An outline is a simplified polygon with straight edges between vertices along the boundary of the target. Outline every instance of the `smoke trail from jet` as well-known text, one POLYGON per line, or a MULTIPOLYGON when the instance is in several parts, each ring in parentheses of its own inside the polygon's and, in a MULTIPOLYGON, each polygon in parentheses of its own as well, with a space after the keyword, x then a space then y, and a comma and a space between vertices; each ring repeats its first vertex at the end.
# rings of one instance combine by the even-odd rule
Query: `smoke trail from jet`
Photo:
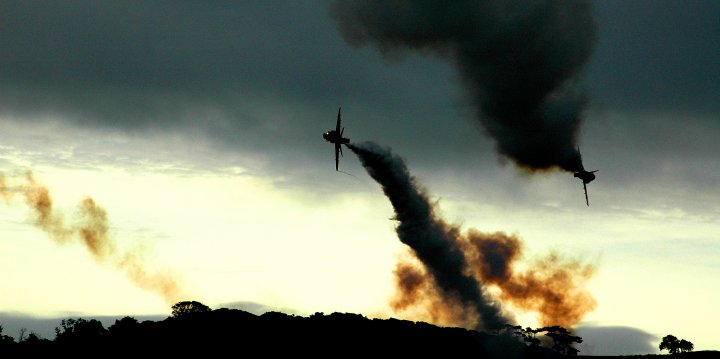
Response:
POLYGON ((588 100, 575 86, 576 78, 592 53, 596 40, 596 30, 589 1, 536 1, 498 0, 482 1, 366 0, 343 0, 334 2, 330 9, 345 40, 353 46, 372 44, 384 54, 393 54, 405 49, 415 50, 449 59, 457 66, 461 82, 477 112, 477 118, 487 134, 495 140, 498 153, 514 161, 518 166, 530 170, 560 168, 567 171, 578 171, 580 162, 576 141, 588 100))
POLYGON ((522 243, 520 239, 500 232, 484 233, 473 229, 463 232, 459 226, 449 224, 437 215, 427 193, 410 174, 403 160, 386 149, 370 142, 347 145, 360 159, 370 176, 378 182, 393 206, 398 224, 396 231, 400 240, 411 248, 416 261, 402 259, 395 269, 398 293, 389 303, 396 312, 407 313, 436 323, 486 329, 497 329, 511 322, 501 304, 508 304, 520 310, 537 313, 541 325, 559 325, 570 328, 595 307, 595 302, 584 286, 594 273, 594 266, 563 258, 555 253, 527 264, 524 270, 517 270, 522 259, 522 243), (494 300, 488 293, 487 288, 497 289, 499 301, 494 300))
POLYGON ((106 211, 101 207, 90 197, 84 198, 79 204, 73 220, 67 220, 61 212, 53 207, 53 202, 49 190, 44 186, 38 184, 31 172, 27 172, 23 183, 12 187, 8 186, 4 175, 0 172, 0 196, 9 202, 16 193, 21 195, 32 212, 32 217, 36 225, 45 232, 56 243, 62 245, 74 243, 81 243, 98 263, 110 265, 124 272, 133 283, 141 288, 160 294, 168 304, 174 304, 184 297, 184 293, 180 284, 169 270, 152 270, 144 257, 142 247, 128 248, 120 248, 109 234, 109 223, 106 211))
POLYGON ((409 246, 433 278, 444 298, 454 298, 464 307, 474 310, 479 317, 478 328, 498 329, 509 322, 498 305, 485 293, 484 288, 473 276, 465 273, 466 263, 462 252, 454 240, 455 228, 450 227, 437 217, 425 191, 417 185, 415 180, 409 173, 403 160, 390 152, 371 142, 347 145, 360 159, 370 176, 379 183, 395 210, 395 219, 399 221, 396 231, 401 242, 409 246))

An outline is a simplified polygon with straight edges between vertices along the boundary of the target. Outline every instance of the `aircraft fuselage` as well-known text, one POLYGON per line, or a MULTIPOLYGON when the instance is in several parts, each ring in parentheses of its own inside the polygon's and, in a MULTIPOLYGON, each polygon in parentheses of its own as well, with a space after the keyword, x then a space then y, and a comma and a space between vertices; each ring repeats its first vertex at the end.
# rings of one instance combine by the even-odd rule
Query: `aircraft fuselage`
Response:
POLYGON ((327 141, 333 143, 334 145, 336 171, 338 171, 339 165, 339 156, 342 156, 342 144, 347 144, 351 141, 349 139, 342 136, 345 129, 341 125, 341 108, 339 108, 337 117, 336 128, 333 130, 329 130, 323 134, 323 138, 327 141))
POLYGON ((596 177, 593 172, 597 172, 595 171, 583 171, 585 170, 577 172, 574 173, 574 177, 581 179, 585 185, 586 184, 592 182, 596 177))
POLYGON ((336 130, 329 130, 323 134, 323 138, 327 141, 336 144, 346 144, 350 142, 351 141, 347 138, 342 137, 336 130))

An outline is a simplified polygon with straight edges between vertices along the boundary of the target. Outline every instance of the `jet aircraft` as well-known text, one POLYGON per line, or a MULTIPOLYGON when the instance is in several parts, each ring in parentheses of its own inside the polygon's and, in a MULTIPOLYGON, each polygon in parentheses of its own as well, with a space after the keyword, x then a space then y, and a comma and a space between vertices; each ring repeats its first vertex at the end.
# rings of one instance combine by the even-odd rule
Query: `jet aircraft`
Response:
POLYGON ((578 153, 580 156, 580 164, 579 162, 580 171, 574 173, 574 177, 578 178, 582 180, 586 199, 587 206, 589 206, 589 203, 586 185, 594 180, 596 177, 594 173, 599 171, 598 170, 586 171, 582 163, 582 158, 578 147, 578 153))
POLYGON ((335 157, 336 171, 338 171, 339 161, 339 156, 342 156, 342 150, 341 145, 346 144, 350 142, 349 138, 342 137, 344 130, 341 126, 341 106, 338 111, 336 127, 334 130, 328 130, 323 134, 323 138, 327 141, 333 143, 335 146, 335 157))

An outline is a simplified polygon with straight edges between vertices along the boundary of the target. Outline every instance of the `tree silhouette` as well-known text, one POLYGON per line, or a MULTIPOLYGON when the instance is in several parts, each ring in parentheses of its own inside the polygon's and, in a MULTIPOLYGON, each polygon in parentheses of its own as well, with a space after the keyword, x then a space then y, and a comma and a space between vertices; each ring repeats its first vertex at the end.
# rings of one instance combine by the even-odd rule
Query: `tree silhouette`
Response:
POLYGON ((25 341, 26 337, 27 328, 24 328, 24 327, 19 330, 18 338, 18 342, 22 342, 25 341))
POLYGON ((694 350, 694 344, 684 339, 679 340, 678 338, 672 335, 668 335, 664 337, 659 345, 659 350, 667 350, 671 354, 675 354, 681 352, 689 352, 694 350))
POLYGON ((38 334, 35 332, 31 331, 30 334, 24 337, 23 343, 31 343, 31 344, 39 342, 47 342, 47 340, 43 338, 38 334))
POLYGON ((682 352, 690 352, 694 350, 694 346, 693 343, 688 341, 684 339, 681 339, 679 343, 679 350, 682 352))
POLYGON ((534 329, 530 327, 526 328, 522 330, 522 335, 523 339, 529 346, 534 348, 539 347, 541 343, 540 339, 536 338, 536 334, 541 331, 538 329, 534 329))
POLYGON ((659 345, 659 350, 668 350, 670 354, 676 354, 679 348, 679 341, 676 336, 670 335, 666 335, 668 336, 663 337, 661 342, 659 345))
POLYGON ((132 317, 126 316, 121 319, 117 319, 114 324, 109 327, 108 330, 111 335, 117 339, 130 337, 137 332, 140 325, 136 319, 132 317))
POLYGON ((107 336, 108 332, 103 326, 101 322, 95 319, 87 320, 81 318, 75 319, 70 318, 61 321, 61 326, 55 328, 56 337, 55 341, 59 343, 72 343, 83 342, 92 343, 99 346, 107 336))
POLYGON ((504 329, 504 334, 518 338, 522 338, 523 334, 522 327, 518 325, 514 326, 510 324, 505 324, 505 326, 501 329, 504 329))
POLYGON ((183 301, 175 304, 171 307, 172 311, 172 317, 177 318, 185 317, 193 314, 210 312, 211 311, 209 307, 199 302, 195 301, 183 301))
POLYGON ((14 343, 14 338, 10 337, 12 336, 3 335, 3 328, 1 324, 0 327, 0 347, 7 345, 10 345, 14 343))
POLYGON ((512 336, 520 340, 525 342, 529 346, 535 348, 539 347, 541 343, 540 339, 536 338, 536 334, 540 332, 546 328, 534 329, 530 327, 524 328, 518 324, 514 326, 510 324, 506 324, 503 328, 504 330, 504 334, 512 336))
POLYGON ((579 350, 573 347, 573 343, 582 343, 582 337, 571 335, 569 331, 563 327, 557 326, 550 326, 548 327, 539 328, 538 331, 543 331, 547 332, 544 336, 550 337, 553 341, 552 349, 563 355, 570 356, 574 356, 578 354, 579 350))

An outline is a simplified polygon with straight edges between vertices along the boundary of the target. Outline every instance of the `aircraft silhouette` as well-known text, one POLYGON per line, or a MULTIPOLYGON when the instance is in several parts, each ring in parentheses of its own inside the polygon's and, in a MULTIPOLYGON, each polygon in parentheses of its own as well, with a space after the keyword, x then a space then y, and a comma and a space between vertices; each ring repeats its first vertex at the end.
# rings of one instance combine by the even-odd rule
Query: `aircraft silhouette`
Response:
POLYGON ((339 156, 342 156, 342 151, 341 144, 346 144, 350 142, 349 138, 343 138, 342 135, 344 131, 344 128, 341 128, 341 107, 339 107, 336 126, 335 130, 329 130, 323 134, 323 138, 327 141, 333 143, 335 146, 335 157, 336 171, 338 171, 339 156))
POLYGON ((578 153, 580 156, 580 161, 579 165, 580 167, 580 171, 574 173, 574 177, 578 178, 582 180, 586 199, 587 206, 589 206, 589 203, 586 185, 591 182, 596 178, 594 172, 598 172, 598 170, 586 171, 582 163, 582 158, 578 147, 578 153))

